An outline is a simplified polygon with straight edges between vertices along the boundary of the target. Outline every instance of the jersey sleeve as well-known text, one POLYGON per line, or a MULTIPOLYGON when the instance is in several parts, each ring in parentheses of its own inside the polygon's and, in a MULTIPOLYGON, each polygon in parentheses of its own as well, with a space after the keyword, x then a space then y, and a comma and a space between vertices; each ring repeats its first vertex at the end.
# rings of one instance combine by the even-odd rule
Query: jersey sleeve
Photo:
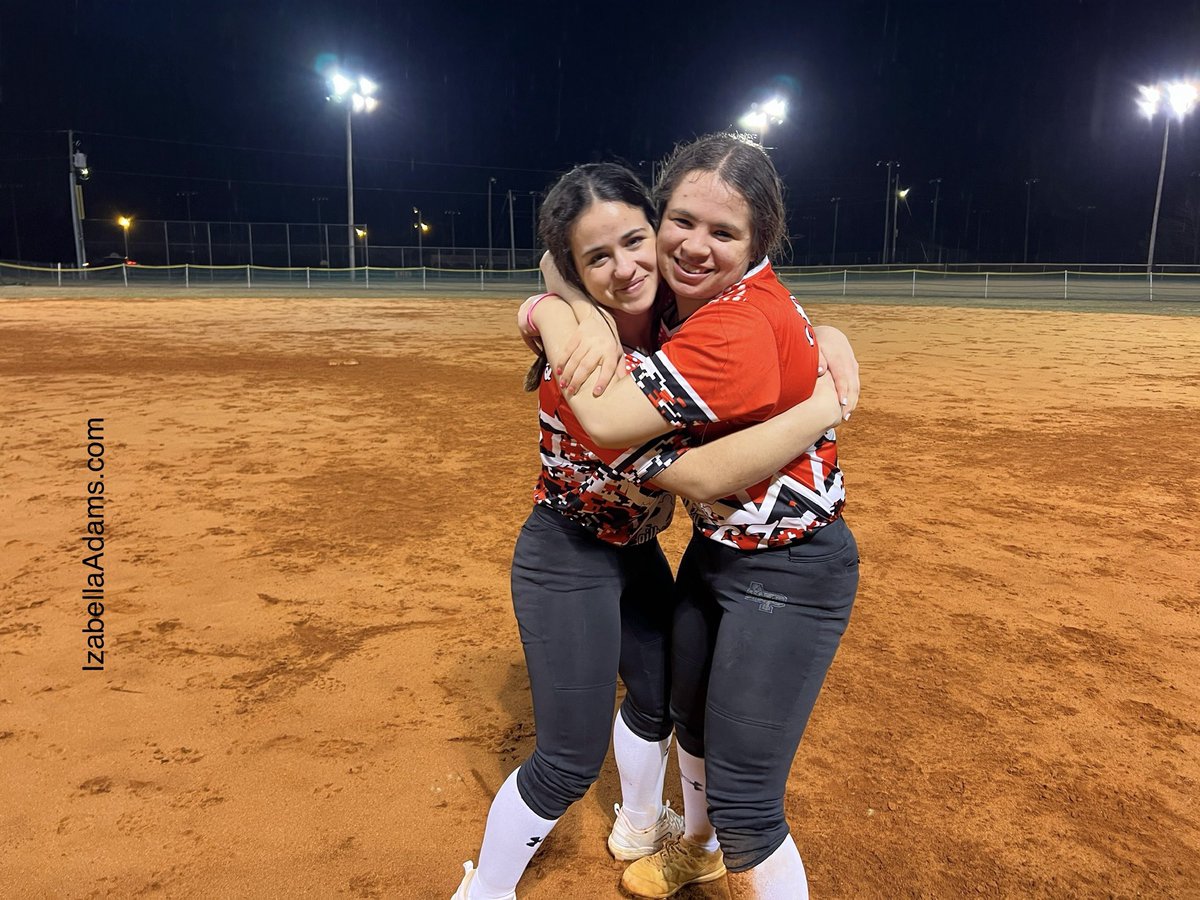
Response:
POLYGON ((567 436, 605 465, 615 475, 638 486, 644 485, 679 459, 690 449, 700 444, 699 439, 685 432, 673 431, 657 436, 638 446, 624 449, 603 448, 597 445, 578 421, 556 384, 552 381, 543 387, 547 394, 553 414, 563 423, 567 436))
POLYGON ((633 370, 634 381, 668 423, 678 428, 701 423, 734 420, 762 420, 771 417, 779 403, 781 390, 779 354, 775 335, 767 318, 757 309, 745 303, 713 302, 694 313, 663 348, 633 370))

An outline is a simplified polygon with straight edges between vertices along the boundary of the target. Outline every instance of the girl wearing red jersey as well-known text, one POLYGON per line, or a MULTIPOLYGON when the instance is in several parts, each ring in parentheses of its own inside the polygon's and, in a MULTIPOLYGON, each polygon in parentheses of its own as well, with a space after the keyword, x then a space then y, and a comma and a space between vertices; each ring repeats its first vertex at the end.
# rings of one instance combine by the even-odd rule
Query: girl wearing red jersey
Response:
MULTIPOLYGON (((832 429, 761 483, 710 502, 688 504, 696 528, 677 575, 678 605, 674 621, 671 702, 684 780, 707 792, 708 810, 717 836, 689 812, 685 837, 627 868, 622 884, 637 896, 666 897, 688 883, 712 880, 727 866, 731 896, 740 898, 807 898, 804 867, 786 822, 783 803, 788 772, 813 705, 849 618, 858 583, 858 552, 853 536, 841 517, 845 491, 832 429)), ((782 185, 764 150, 733 135, 711 135, 679 148, 667 163, 656 193, 662 221, 658 237, 659 268, 676 301, 668 323, 682 321, 662 348, 597 397, 589 389, 571 394, 571 410, 599 446, 627 445, 676 429, 704 442, 760 421, 808 396, 818 378, 817 336, 803 311, 773 274, 767 257, 784 235, 782 185)), ((575 326, 565 303, 541 303, 531 314, 552 360, 562 361, 575 326)))
MULTIPOLYGON (((511 585, 534 698, 538 748, 502 785, 489 813, 477 870, 469 863, 454 900, 514 898, 517 881, 554 823, 597 777, 607 749, 618 670, 628 690, 612 730, 624 798, 608 843, 615 857, 630 860, 652 853, 683 832, 682 819, 662 803, 662 783, 672 724, 669 712, 669 636, 673 607, 671 574, 655 535, 670 522, 674 492, 703 503, 763 479, 821 433, 839 414, 837 397, 827 377, 816 395, 756 427, 703 446, 682 431, 644 440, 625 450, 605 450, 585 435, 547 365, 536 367, 540 411, 542 472, 535 490, 535 507, 516 542, 511 585)), ((579 166, 550 190, 541 210, 542 236, 569 283, 607 308, 632 366, 646 362, 659 341, 654 309, 658 286, 653 206, 636 176, 617 165, 579 166)))

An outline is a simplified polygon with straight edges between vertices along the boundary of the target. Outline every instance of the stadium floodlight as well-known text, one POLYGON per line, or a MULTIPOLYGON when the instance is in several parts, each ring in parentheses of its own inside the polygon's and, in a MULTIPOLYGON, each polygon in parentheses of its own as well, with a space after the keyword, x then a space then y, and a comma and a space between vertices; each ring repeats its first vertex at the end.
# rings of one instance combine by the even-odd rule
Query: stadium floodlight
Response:
POLYGON ((783 97, 775 96, 761 103, 756 102, 738 119, 738 126, 746 132, 760 137, 764 135, 771 126, 781 124, 786 120, 787 112, 787 102, 783 97))
POLYGON ((129 247, 128 240, 129 230, 133 221, 132 217, 122 215, 117 217, 117 224, 123 229, 124 245, 124 257, 125 261, 129 261, 129 247))
POLYGON ((1138 108, 1147 119, 1153 119, 1163 105, 1164 98, 1172 114, 1165 116, 1164 136, 1147 259, 1147 273, 1152 276, 1154 256, 1171 122, 1172 116, 1180 121, 1200 103, 1200 85, 1195 81, 1175 81, 1139 87, 1139 96, 1135 102, 1138 108))
POLYGON ((329 95, 327 99, 332 102, 343 104, 346 109, 347 206, 349 265, 353 279, 355 266, 355 236, 352 143, 352 117, 354 113, 369 113, 377 107, 378 101, 373 95, 378 89, 377 83, 365 76, 354 77, 335 69, 328 75, 329 95))

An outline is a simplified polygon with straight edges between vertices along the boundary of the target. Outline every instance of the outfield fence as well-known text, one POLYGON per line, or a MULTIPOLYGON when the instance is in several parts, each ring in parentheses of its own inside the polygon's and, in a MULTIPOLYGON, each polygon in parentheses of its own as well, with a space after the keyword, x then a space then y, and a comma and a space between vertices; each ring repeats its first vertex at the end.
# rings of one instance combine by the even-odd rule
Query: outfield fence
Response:
MULTIPOLYGON (((276 291, 293 293, 307 291, 368 291, 413 293, 530 292, 541 289, 542 281, 539 269, 484 269, 367 266, 348 268, 178 264, 169 266, 118 264, 77 269, 59 265, 36 265, 0 262, 0 285, 52 286, 70 289, 101 288, 276 291)), ((874 267, 817 269, 781 266, 775 271, 797 296, 832 298, 934 298, 976 300, 1039 300, 1200 301, 1200 272, 1158 272, 1082 271, 1064 268, 1059 271, 980 271, 909 269, 874 267)))

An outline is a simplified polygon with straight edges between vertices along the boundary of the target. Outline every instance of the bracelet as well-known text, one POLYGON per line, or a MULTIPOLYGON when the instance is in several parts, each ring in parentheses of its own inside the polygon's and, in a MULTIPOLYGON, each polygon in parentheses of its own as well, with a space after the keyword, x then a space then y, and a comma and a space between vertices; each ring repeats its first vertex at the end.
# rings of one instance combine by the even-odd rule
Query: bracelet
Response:
POLYGON ((551 291, 547 291, 537 296, 527 310, 526 319, 528 330, 534 335, 538 335, 538 330, 532 321, 532 314, 538 304, 543 300, 549 297, 557 297, 561 300, 561 295, 551 291))

